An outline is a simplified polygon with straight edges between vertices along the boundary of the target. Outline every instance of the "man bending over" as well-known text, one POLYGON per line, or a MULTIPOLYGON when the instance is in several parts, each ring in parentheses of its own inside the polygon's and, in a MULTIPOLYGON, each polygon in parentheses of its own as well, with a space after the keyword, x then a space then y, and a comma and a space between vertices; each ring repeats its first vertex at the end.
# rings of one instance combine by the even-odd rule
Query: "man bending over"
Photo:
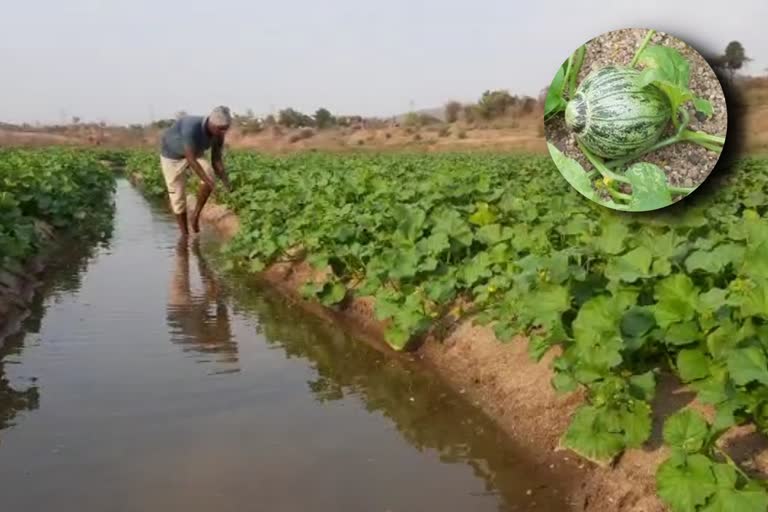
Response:
POLYGON ((171 208, 176 217, 182 236, 187 237, 189 233, 185 190, 188 169, 192 170, 201 180, 192 220, 192 228, 195 233, 199 232, 199 218, 202 210, 215 185, 215 176, 219 178, 229 191, 231 187, 222 160, 224 138, 231 123, 231 115, 228 107, 218 106, 207 117, 197 116, 182 116, 162 135, 161 166, 168 192, 171 208), (211 148, 211 163, 204 158, 204 153, 211 148))

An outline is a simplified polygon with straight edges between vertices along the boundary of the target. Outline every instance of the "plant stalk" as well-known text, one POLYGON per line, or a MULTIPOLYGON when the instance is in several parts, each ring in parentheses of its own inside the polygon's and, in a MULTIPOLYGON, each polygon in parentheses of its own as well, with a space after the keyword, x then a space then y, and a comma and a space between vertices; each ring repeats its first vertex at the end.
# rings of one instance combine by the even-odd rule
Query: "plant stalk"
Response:
POLYGON ((634 68, 636 65, 642 52, 648 44, 655 33, 655 30, 651 29, 646 35, 637 51, 636 52, 630 64, 630 67, 634 68))

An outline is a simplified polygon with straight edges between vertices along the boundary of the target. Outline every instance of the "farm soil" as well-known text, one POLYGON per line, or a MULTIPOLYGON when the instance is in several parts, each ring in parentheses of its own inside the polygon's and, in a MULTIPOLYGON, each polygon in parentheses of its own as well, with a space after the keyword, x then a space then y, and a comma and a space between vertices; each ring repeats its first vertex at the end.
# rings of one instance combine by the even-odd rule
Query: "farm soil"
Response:
MULTIPOLYGON (((473 325, 470 319, 461 321, 441 337, 432 331, 414 352, 397 353, 387 348, 382 336, 387 325, 375 319, 372 297, 359 297, 348 300, 337 309, 326 308, 316 302, 301 300, 298 290, 308 280, 322 280, 323 275, 312 271, 306 262, 275 263, 258 276, 312 313, 332 321, 394 357, 414 358, 433 370, 499 424, 510 437, 527 450, 539 461, 564 470, 571 485, 569 498, 573 510, 604 512, 653 512, 665 510, 655 493, 655 470, 668 454, 662 443, 661 428, 666 417, 689 404, 708 415, 713 412, 692 401, 694 396, 670 375, 661 375, 654 409, 654 425, 652 437, 642 449, 629 450, 611 467, 600 467, 560 448, 559 441, 574 411, 583 400, 581 394, 559 395, 552 390, 550 363, 557 353, 554 349, 537 364, 529 358, 524 337, 505 344, 497 340, 491 328, 473 325)), ((768 475, 768 444, 763 436, 756 436, 751 428, 734 429, 723 439, 723 445, 739 463, 756 475, 768 475)), ((202 211, 203 222, 225 240, 235 235, 239 227, 237 216, 220 205, 210 204, 202 211)))
MULTIPOLYGON (((690 129, 703 131, 709 134, 726 136, 727 112, 725 98, 721 85, 712 69, 698 52, 681 41, 667 34, 657 32, 648 43, 675 48, 690 62, 690 88, 696 95, 707 99, 712 103, 714 114, 711 118, 701 121, 696 118, 694 111, 690 110, 691 118, 690 129)), ((637 161, 651 162, 663 169, 672 185, 683 187, 697 187, 706 179, 719 159, 719 155, 693 143, 686 142, 671 145, 641 157, 637 161)), ((578 84, 592 71, 608 65, 628 66, 647 32, 643 29, 625 29, 606 33, 591 40, 586 44, 586 54, 578 79, 578 84)), ((563 116, 556 116, 545 124, 546 139, 568 156, 579 161, 588 172, 592 166, 578 148, 575 138, 566 128, 563 116)), ((670 125, 667 136, 674 133, 670 125)))

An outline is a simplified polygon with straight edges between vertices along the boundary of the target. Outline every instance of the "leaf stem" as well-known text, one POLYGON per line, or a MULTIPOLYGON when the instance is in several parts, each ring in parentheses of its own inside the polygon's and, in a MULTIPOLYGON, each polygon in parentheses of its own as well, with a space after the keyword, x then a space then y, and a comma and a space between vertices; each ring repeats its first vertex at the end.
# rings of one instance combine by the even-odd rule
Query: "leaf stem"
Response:
POLYGON ((741 476, 745 478, 748 482, 752 480, 739 466, 724 450, 717 446, 712 446, 713 450, 717 452, 721 456, 725 459, 726 463, 735 469, 741 476))
POLYGON ((694 191, 695 189, 696 188, 682 187, 668 186, 668 190, 673 194, 687 195, 694 191))
POLYGON ((625 194, 616 190, 611 187, 607 187, 607 189, 610 195, 615 199, 626 201, 631 201, 632 197, 631 195, 625 194))
POLYGON ((620 175, 613 172, 607 168, 602 159, 596 156, 579 142, 578 141, 578 146, 594 167, 603 177, 609 178, 622 183, 631 183, 628 179, 620 175))
POLYGON ((640 56, 642 52, 648 44, 655 33, 654 29, 649 30, 635 54, 630 64, 630 67, 635 67, 640 56))

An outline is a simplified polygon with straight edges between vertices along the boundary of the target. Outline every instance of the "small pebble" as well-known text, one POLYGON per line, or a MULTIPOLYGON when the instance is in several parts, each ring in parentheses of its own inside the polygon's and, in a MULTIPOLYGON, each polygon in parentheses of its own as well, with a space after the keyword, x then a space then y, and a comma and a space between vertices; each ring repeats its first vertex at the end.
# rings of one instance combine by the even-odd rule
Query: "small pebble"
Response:
POLYGON ((530 496, 531 494, 532 496, 532 491, 533 490, 529 489, 526 491, 526 495, 530 496))

